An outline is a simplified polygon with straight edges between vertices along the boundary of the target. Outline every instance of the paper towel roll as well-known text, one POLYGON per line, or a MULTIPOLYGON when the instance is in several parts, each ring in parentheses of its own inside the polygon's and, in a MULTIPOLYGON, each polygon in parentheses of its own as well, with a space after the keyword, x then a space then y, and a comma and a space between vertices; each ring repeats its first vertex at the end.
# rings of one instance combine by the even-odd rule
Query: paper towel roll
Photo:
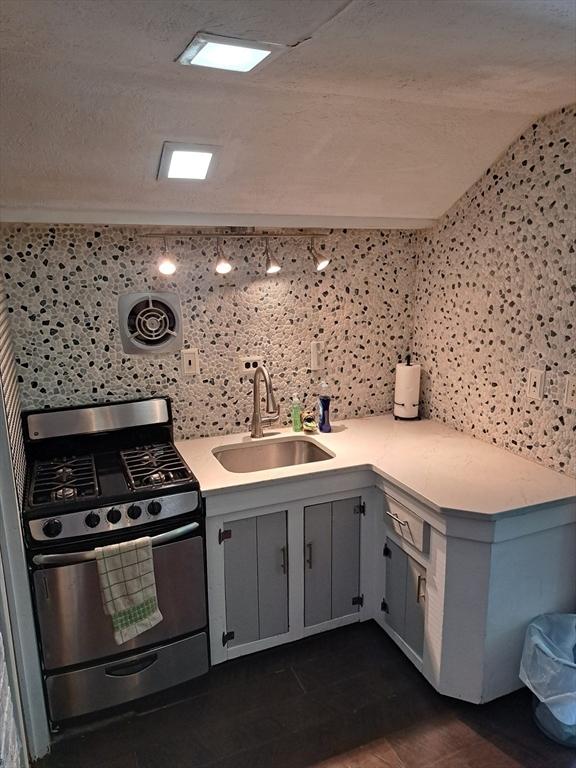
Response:
POLYGON ((409 419, 413 419, 418 417, 420 391, 420 383, 421 367, 419 364, 409 365, 400 362, 396 367, 396 376, 394 400, 394 416, 400 418, 409 419))

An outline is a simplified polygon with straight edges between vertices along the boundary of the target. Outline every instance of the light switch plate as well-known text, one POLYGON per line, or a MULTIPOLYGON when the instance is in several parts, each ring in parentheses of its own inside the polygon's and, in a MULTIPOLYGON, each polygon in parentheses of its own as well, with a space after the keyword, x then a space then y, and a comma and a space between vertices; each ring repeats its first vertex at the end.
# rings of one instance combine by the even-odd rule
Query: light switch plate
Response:
POLYGON ((566 375, 566 381, 564 399, 564 403, 565 407, 572 409, 576 409, 576 375, 566 375))
POLYGON ((324 358, 323 354, 324 348, 324 343, 320 341, 311 341, 311 350, 310 369, 313 371, 321 370, 324 366, 324 358))
POLYGON ((543 399, 544 395, 545 379, 546 371, 541 369, 531 368, 528 373, 527 392, 528 399, 538 401, 543 399))
POLYGON ((197 348, 183 349, 181 355, 181 365, 182 375, 185 377, 189 377, 197 375, 200 373, 199 352, 197 348))

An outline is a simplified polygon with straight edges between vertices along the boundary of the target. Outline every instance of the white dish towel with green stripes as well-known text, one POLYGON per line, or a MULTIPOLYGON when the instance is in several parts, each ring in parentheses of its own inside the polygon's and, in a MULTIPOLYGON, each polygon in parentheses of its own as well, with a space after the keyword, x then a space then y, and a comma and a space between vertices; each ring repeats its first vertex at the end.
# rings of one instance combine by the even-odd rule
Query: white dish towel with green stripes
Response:
POLYGON ((122 542, 95 549, 104 612, 112 618, 115 642, 121 645, 155 626, 163 618, 158 606, 154 569, 152 544, 149 536, 138 539, 122 542))

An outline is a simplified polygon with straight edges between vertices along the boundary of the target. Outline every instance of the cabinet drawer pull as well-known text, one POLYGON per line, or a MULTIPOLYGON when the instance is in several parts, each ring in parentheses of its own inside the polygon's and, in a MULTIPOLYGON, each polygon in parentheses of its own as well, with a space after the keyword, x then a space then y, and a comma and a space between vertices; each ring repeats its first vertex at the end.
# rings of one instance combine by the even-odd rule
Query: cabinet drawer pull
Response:
POLYGON ((287 574, 287 548, 285 545, 281 547, 281 557, 282 555, 281 564, 281 569, 283 573, 283 574, 287 574))
POLYGON ((401 526, 409 526, 409 525, 408 521, 402 520, 396 515, 390 511, 384 510, 385 514, 389 516, 390 517, 401 526))
POLYGON ((155 663, 158 659, 158 655, 155 653, 143 657, 123 664, 119 664, 105 668, 105 674, 110 677, 124 677, 137 674, 147 669, 155 663))
POLYGON ((309 569, 312 569, 312 542, 308 542, 306 546, 308 551, 308 556, 306 561, 308 565, 309 569))
POLYGON ((417 591, 417 603, 425 602, 426 598, 426 577, 418 574, 417 591))

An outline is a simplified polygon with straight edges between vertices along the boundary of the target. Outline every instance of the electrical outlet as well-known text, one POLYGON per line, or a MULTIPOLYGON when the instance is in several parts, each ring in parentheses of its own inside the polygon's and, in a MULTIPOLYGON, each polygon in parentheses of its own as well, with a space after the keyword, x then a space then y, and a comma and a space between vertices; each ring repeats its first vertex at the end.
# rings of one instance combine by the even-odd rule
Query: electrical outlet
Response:
POLYGON ((566 382, 564 398, 564 403, 565 407, 572 409, 576 409, 576 375, 567 375, 566 378, 566 382))
POLYGON ((254 376, 254 372, 258 367, 263 365, 263 358, 253 355, 254 356, 239 357, 239 370, 241 375, 251 380, 254 376))
POLYGON ((531 368, 528 373, 527 391, 527 395, 530 400, 542 400, 544 395, 545 379, 546 371, 541 369, 531 368))
POLYGON ((197 348, 190 349, 183 349, 181 352, 181 366, 182 374, 185 378, 200 374, 199 353, 197 348))

